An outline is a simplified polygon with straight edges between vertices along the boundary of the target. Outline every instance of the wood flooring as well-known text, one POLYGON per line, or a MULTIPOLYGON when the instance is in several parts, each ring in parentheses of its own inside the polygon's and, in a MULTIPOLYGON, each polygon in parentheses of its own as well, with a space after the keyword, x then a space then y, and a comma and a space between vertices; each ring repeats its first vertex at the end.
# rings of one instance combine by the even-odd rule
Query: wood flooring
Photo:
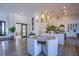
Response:
MULTIPOLYGON (((0 41, 0 56, 30 56, 27 52, 27 42, 26 44, 27 39, 20 39, 18 40, 12 40, 0 41)), ((58 50, 58 56, 79 56, 79 39, 73 38, 68 38, 65 40, 65 44, 63 45, 59 45, 58 50)), ((37 56, 46 56, 42 53, 41 53, 37 56)))

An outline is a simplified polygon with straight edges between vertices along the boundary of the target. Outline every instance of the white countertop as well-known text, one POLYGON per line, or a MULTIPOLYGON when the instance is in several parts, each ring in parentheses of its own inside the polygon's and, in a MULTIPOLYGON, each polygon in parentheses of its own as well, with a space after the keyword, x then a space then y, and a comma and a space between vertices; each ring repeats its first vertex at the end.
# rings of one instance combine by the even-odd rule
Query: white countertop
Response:
POLYGON ((9 36, 7 36, 0 36, 0 38, 5 38, 9 36))
POLYGON ((41 41, 51 40, 56 39, 56 37, 46 36, 33 36, 35 37, 30 37, 30 39, 33 39, 41 41))

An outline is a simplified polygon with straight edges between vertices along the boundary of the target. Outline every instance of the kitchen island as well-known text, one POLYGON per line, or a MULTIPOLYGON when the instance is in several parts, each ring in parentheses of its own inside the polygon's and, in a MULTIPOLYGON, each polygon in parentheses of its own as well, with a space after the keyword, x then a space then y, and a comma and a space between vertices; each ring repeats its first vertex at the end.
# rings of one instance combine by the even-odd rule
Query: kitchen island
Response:
POLYGON ((40 54, 38 53, 42 53, 41 52, 48 56, 56 56, 58 52, 58 38, 53 36, 54 37, 50 36, 35 36, 33 37, 29 37, 27 40, 27 51, 29 54, 35 56, 40 54))

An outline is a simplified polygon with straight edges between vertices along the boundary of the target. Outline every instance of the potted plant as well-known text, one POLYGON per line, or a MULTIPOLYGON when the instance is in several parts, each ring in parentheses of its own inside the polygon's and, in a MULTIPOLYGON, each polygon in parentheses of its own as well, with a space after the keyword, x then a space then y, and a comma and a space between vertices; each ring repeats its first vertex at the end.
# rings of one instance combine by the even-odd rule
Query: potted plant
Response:
POLYGON ((52 25, 51 27, 51 31, 55 32, 53 33, 58 33, 58 28, 56 26, 52 25))
POLYGON ((14 39, 14 35, 13 35, 16 29, 14 26, 10 28, 9 29, 9 30, 12 34, 10 38, 10 39, 14 39))
POLYGON ((46 33, 51 33, 51 27, 48 25, 47 24, 46 33))
POLYGON ((49 24, 46 29, 46 32, 49 33, 58 33, 59 31, 58 27, 57 27, 53 25, 49 26, 49 24))

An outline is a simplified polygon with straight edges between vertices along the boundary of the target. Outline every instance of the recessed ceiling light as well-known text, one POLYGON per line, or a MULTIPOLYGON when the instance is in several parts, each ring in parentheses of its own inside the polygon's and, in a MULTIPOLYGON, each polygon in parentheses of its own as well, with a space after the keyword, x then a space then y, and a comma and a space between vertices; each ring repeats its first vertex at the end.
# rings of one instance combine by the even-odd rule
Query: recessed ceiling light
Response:
POLYGON ((21 15, 25 14, 23 13, 25 12, 21 11, 21 15))
POLYGON ((65 9, 66 9, 66 6, 62 7, 65 9))

